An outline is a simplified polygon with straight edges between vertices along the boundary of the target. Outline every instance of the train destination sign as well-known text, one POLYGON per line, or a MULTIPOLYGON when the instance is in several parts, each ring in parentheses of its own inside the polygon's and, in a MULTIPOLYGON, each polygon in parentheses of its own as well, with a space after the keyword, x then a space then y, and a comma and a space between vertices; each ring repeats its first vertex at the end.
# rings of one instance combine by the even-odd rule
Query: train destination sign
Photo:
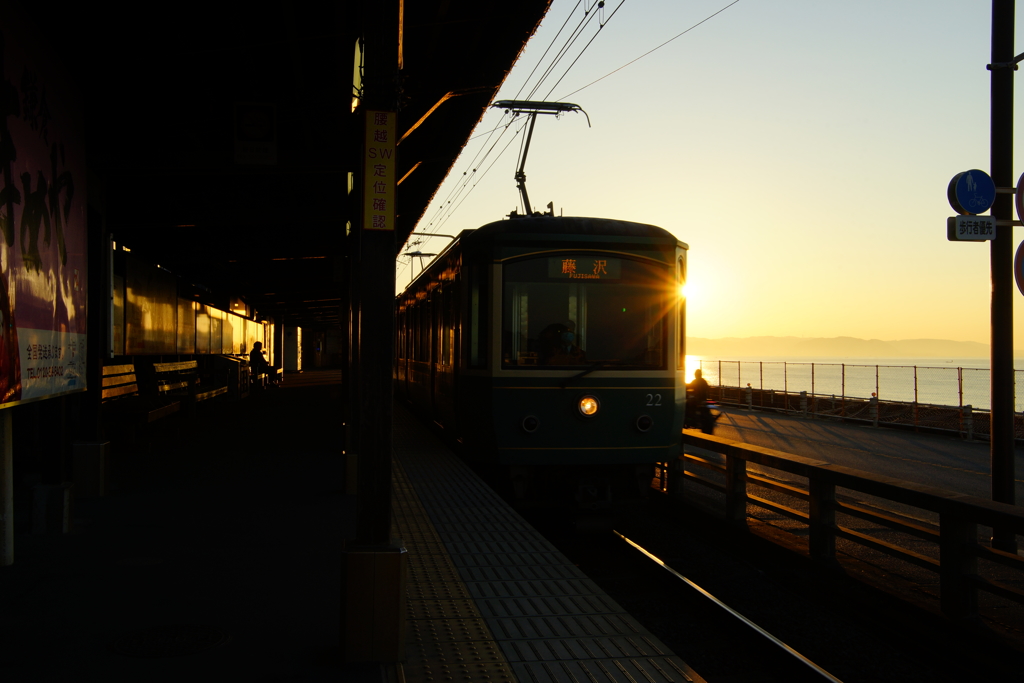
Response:
POLYGON ((548 257, 548 277, 556 279, 573 280, 617 280, 621 278, 621 259, 601 256, 593 257, 587 256, 548 257))
POLYGON ((990 216, 983 216, 963 215, 947 218, 947 240, 952 241, 992 241, 995 237, 996 231, 995 218, 990 216))
POLYGON ((956 174, 951 180, 947 189, 947 196, 951 206, 958 213, 964 215, 977 215, 989 210, 994 202, 996 194, 995 184, 989 175, 981 170, 974 169, 956 174))

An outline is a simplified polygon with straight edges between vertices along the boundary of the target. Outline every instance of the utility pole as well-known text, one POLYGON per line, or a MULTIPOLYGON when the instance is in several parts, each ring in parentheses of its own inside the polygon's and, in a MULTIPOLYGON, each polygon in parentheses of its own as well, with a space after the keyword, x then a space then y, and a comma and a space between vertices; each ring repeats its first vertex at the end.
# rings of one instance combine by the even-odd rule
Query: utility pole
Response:
MULTIPOLYGON (((1015 441, 1014 424, 1013 307, 1013 209, 1012 194, 998 192, 990 213, 997 221, 996 237, 991 241, 990 252, 991 284, 991 425, 990 458, 993 501, 1015 504, 1014 445, 1015 441)), ((990 158, 991 176, 997 189, 1014 187, 1012 173, 1013 131, 1013 74, 1017 67, 1014 57, 1015 0, 992 0, 992 15, 990 142, 990 158)), ((992 546, 1008 552, 1016 552, 1016 537, 1010 529, 993 529, 992 546)))

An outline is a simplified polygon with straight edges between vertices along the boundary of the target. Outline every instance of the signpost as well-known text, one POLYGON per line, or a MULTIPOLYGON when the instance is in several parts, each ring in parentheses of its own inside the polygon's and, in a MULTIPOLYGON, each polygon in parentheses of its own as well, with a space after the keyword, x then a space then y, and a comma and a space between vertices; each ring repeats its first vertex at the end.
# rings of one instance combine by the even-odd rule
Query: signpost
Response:
POLYGON ((951 179, 947 191, 947 195, 952 208, 961 215, 976 215, 989 210, 994 203, 996 195, 995 185, 991 177, 983 171, 974 169, 957 174, 951 179))
POLYGON ((996 229, 996 220, 990 216, 976 216, 970 215, 964 216, 947 217, 947 240, 952 241, 989 241, 995 239, 996 229))
POLYGON ((997 194, 995 184, 990 176, 982 170, 974 169, 956 174, 951 180, 947 189, 947 197, 952 208, 960 215, 947 218, 947 240, 956 242, 963 241, 977 242, 994 240, 996 233, 996 219, 992 216, 978 216, 981 212, 988 211, 993 205, 997 194))

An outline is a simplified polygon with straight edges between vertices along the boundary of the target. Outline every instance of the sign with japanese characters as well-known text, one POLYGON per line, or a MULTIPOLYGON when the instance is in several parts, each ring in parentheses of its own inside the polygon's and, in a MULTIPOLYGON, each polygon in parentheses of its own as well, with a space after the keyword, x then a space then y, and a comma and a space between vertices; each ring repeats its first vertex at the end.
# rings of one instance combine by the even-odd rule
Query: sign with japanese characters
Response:
POLYGON ((996 231, 995 218, 990 216, 961 215, 947 218, 947 240, 952 241, 989 241, 995 238, 996 231))
POLYGON ((363 205, 363 230, 394 230, 395 214, 396 141, 395 134, 396 112, 366 111, 363 175, 364 200, 363 205))
POLYGON ((87 288, 86 173, 82 111, 77 87, 67 80, 40 37, 0 7, 0 267, 0 406, 85 390, 87 288))
POLYGON ((548 277, 556 279, 569 280, 617 280, 621 278, 621 263, 620 259, 601 256, 576 256, 548 257, 548 277))

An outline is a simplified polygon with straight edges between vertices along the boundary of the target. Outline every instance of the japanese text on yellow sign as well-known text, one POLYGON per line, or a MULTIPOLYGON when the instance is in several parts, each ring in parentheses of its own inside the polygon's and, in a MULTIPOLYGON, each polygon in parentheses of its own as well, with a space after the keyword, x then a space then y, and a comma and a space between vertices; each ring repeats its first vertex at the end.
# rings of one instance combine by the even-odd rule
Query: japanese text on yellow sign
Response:
POLYGON ((394 230, 395 212, 395 196, 396 152, 395 126, 396 112, 366 111, 365 147, 363 173, 364 183, 363 230, 394 230))

